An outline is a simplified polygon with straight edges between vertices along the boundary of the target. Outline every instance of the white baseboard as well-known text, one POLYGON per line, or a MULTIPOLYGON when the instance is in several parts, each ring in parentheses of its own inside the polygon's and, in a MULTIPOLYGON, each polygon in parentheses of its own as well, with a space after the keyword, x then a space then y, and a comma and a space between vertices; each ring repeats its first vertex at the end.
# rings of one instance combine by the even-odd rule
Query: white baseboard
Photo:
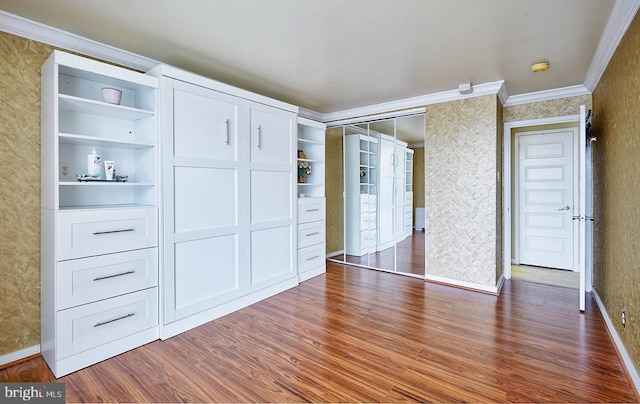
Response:
POLYGON ((29 347, 7 354, 0 356, 0 366, 14 362, 28 357, 37 354, 41 353, 41 349, 40 344, 29 347))
POLYGON ((619 353, 623 360, 624 365, 635 387, 637 393, 640 395, 640 376, 634 365, 615 328, 610 317, 605 308, 604 305, 595 289, 591 292, 602 314, 609 332, 619 353))
POLYGON ((499 289, 502 285, 490 286, 484 285, 462 281, 457 280, 433 275, 425 274, 425 281, 431 281, 442 284, 467 289, 474 291, 488 293, 497 295, 499 293, 499 289))

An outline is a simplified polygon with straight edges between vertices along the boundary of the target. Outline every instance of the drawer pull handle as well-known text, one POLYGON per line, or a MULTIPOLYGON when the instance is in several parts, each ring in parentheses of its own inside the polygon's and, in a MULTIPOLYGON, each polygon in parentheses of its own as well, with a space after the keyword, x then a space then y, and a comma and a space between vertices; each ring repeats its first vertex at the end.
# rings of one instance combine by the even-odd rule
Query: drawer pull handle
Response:
POLYGON ((128 232, 132 232, 136 230, 133 228, 128 228, 126 229, 110 230, 106 231, 102 231, 94 232, 93 235, 100 235, 117 233, 128 232))
POLYGON ((306 234, 306 237, 315 236, 313 235, 317 235, 320 233, 318 232, 314 232, 306 234))
POLYGON ((114 319, 96 323, 94 326, 95 327, 103 326, 104 325, 117 321, 130 317, 134 316, 136 314, 134 313, 130 313, 125 315, 114 319))
POLYGON ((318 208, 314 209, 307 209, 306 212, 313 212, 320 211, 320 209, 318 208))
POLYGON ((230 145, 230 141, 229 124, 229 119, 227 119, 225 120, 226 128, 226 138, 225 143, 226 145, 230 145))
POLYGON ((319 258, 319 255, 317 255, 306 259, 306 261, 311 261, 319 258))
POLYGON ((136 271, 131 270, 129 271, 128 271, 116 274, 104 276, 101 276, 93 279, 93 281, 98 281, 111 278, 122 276, 130 274, 132 274, 136 271))

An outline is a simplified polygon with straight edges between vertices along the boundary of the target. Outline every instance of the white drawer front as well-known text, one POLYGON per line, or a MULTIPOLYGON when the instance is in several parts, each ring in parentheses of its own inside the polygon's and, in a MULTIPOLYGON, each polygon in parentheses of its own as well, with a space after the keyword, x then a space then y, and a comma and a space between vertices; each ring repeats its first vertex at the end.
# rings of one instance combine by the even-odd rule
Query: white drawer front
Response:
POLYGON ((325 216, 325 205, 324 198, 302 198, 298 200, 298 223, 304 223, 324 220, 325 216))
POLYGON ((58 216, 57 237, 58 242, 57 253, 57 261, 70 259, 157 246, 157 214, 155 208, 149 208, 139 209, 133 208, 131 209, 111 209, 88 211, 59 212, 58 216))
POLYGON ((301 248, 325 242, 325 221, 320 221, 318 222, 314 222, 302 224, 298 225, 298 248, 301 248))
POLYGON ((298 272, 301 273, 314 268, 325 264, 325 244, 324 243, 315 245, 308 247, 302 248, 298 250, 298 272))
POLYGON ((56 313, 57 319, 57 360, 100 346, 104 344, 158 325, 158 302, 157 287, 144 290, 60 311, 56 313))
POLYGON ((405 195, 405 203, 409 204, 413 204, 413 193, 411 192, 406 192, 405 195))
POLYGON ((108 298, 155 286, 157 286, 158 272, 158 261, 157 248, 139 250, 66 261, 57 263, 56 286, 56 309, 59 310, 108 298))

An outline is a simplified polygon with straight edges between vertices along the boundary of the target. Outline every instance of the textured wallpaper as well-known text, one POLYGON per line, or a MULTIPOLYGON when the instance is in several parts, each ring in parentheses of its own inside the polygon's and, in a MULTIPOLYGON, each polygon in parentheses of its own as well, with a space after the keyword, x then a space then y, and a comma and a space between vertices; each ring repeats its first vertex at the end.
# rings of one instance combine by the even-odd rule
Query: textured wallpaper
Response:
POLYGON ((598 140, 593 146, 594 178, 594 279, 595 287, 618 333, 635 365, 636 370, 640 371, 640 233, 639 229, 640 209, 640 99, 640 16, 638 13, 630 26, 593 94, 593 104, 594 108, 593 123, 598 140), (627 326, 623 329, 620 318, 623 308, 627 314, 627 326))
POLYGON ((47 45, 0 32, 0 141, 0 337, 0 355, 40 344, 40 122, 40 67, 54 48, 47 45))
POLYGON ((489 95, 427 106, 427 134, 425 154, 425 179, 426 185, 425 206, 427 215, 426 246, 426 274, 487 286, 496 286, 497 207, 498 190, 496 176, 498 168, 497 110, 498 102, 496 95, 489 95))
POLYGON ((591 95, 584 95, 582 96, 570 97, 525 104, 504 107, 503 120, 507 122, 562 116, 578 114, 580 105, 585 105, 587 110, 592 109, 592 99, 591 95))
POLYGON ((343 166, 342 137, 343 131, 341 127, 327 129, 326 134, 326 170, 325 174, 326 182, 326 244, 326 249, 327 253, 344 250, 344 224, 343 220, 344 212, 343 189, 343 166))
POLYGON ((504 272, 503 257, 504 245, 503 247, 504 225, 503 216, 504 196, 502 178, 502 174, 504 171, 503 157, 504 153, 504 129, 503 121, 504 109, 498 97, 496 95, 496 102, 497 106, 496 111, 496 168, 497 172, 496 179, 496 266, 495 276, 496 282, 504 272))

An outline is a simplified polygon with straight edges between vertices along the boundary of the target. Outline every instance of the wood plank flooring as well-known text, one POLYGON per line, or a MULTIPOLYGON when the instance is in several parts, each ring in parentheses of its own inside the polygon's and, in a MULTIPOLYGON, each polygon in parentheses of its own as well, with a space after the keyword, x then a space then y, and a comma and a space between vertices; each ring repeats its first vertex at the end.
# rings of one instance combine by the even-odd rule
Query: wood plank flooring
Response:
MULTIPOLYGON (((59 379, 66 384, 67 402, 459 402, 637 402, 596 305, 589 296, 586 313, 579 314, 576 290, 515 280, 507 281, 499 297, 424 282, 410 277, 329 263, 327 273, 303 283, 295 288, 165 341, 154 342, 59 379)), ((42 358, 38 357, 0 371, 0 381, 55 381, 42 358)))

